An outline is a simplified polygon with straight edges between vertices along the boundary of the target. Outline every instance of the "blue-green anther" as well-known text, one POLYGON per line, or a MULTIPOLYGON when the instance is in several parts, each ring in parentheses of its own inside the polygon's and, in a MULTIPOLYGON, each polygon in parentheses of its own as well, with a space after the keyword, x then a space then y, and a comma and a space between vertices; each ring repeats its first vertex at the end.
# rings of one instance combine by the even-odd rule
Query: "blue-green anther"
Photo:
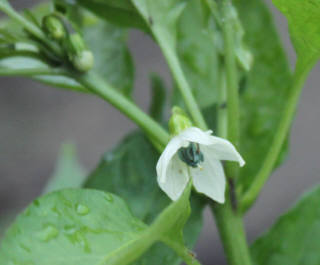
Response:
POLYGON ((59 16, 54 14, 49 14, 51 15, 44 16, 42 20, 42 27, 44 31, 48 36, 48 37, 57 41, 59 41, 63 40, 66 36, 67 32, 65 26, 63 22, 59 16))
POLYGON ((169 121, 169 130, 171 135, 177 135, 188 128, 189 128, 192 126, 192 122, 191 121, 188 117, 186 113, 180 108, 176 106, 175 105, 172 109, 172 115, 169 121))
POLYGON ((202 152, 201 152, 199 144, 191 142, 188 147, 183 147, 178 150, 178 155, 180 159, 188 165, 194 168, 198 167, 200 163, 201 163, 204 161, 204 157, 202 152))

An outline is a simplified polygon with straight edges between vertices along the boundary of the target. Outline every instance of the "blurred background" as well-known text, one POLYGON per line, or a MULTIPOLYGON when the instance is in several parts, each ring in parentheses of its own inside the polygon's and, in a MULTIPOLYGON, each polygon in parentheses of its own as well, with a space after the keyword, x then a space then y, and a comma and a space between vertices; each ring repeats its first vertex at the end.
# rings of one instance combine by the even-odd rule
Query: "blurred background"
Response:
MULTIPOLYGON (((61 144, 69 140, 76 144, 81 162, 87 170, 93 169, 98 162, 102 154, 116 144, 127 132, 135 128, 134 124, 109 105, 94 96, 54 89, 38 83, 22 78, 0 78, 0 218, 6 215, 10 210, 24 207, 40 193, 47 180, 52 173, 61 144)), ((246 217, 246 224, 250 243, 277 219, 282 212, 292 205, 302 192, 319 182, 320 170, 319 156, 320 144, 319 136, 320 126, 320 77, 319 73, 320 65, 317 65, 312 72, 304 89, 290 138, 291 142, 290 155, 284 165, 275 172, 262 193, 258 201, 246 217)), ((130 36, 129 45, 135 61, 136 69, 135 94, 136 102, 144 108, 148 109, 150 94, 149 87, 149 73, 153 71, 161 74, 170 86, 170 76, 165 62, 159 50, 151 40, 141 32, 133 31, 130 36)), ((226 264, 222 249, 214 222, 207 208, 205 212, 205 225, 195 251, 199 259, 204 264, 222 265, 226 264)), ((294 53, 288 37, 286 20, 272 5, 271 0, 267 2, 275 16, 282 40, 286 47, 292 64, 295 60, 294 53)), ((14 0, 10 2, 16 7, 29 7, 40 1, 22 0, 14 0)))

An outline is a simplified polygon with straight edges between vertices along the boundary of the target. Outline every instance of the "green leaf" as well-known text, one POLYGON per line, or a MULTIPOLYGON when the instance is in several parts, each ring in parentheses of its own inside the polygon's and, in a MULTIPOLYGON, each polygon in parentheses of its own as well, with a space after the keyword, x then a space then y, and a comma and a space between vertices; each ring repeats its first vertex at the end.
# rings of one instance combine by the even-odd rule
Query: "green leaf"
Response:
POLYGON ((144 21, 139 15, 135 8, 129 0, 76 0, 76 2, 94 13, 104 19, 108 20, 109 22, 120 26, 138 28, 144 30, 148 30, 144 21))
MULTIPOLYGON (((214 22, 208 7, 200 1, 196 0, 187 1, 183 0, 168 1, 168 0, 161 1, 143 0, 145 1, 132 0, 138 10, 145 20, 168 61, 172 71, 175 72, 174 67, 181 67, 183 74, 186 78, 198 103, 202 107, 206 107, 212 105, 217 99, 217 83, 218 71, 217 67, 218 61, 218 56, 215 45, 214 22)), ((175 104, 179 104, 179 92, 175 90, 175 104)))
POLYGON ((90 49, 94 54, 94 59, 95 59, 93 71, 97 72, 101 76, 114 87, 119 89, 124 95, 130 96, 133 87, 134 77, 134 68, 132 59, 126 43, 127 41, 127 31, 116 27, 104 21, 96 21, 98 22, 84 27, 83 31, 84 37, 90 49))
POLYGON ((219 53, 219 48, 218 46, 221 39, 217 30, 214 18, 207 5, 203 1, 195 0, 190 0, 187 3, 185 8, 177 22, 176 29, 177 43, 175 48, 183 70, 192 89, 194 95, 201 108, 206 108, 217 102, 219 85, 218 87, 219 53))
POLYGON ((320 56, 320 25, 319 21, 320 13, 320 0, 310 0, 306 1, 296 0, 273 0, 273 2, 278 8, 287 18, 290 31, 291 39, 295 48, 298 58, 299 67, 304 68, 314 64, 318 60, 320 56))
POLYGON ((111 194, 93 190, 77 190, 69 189, 51 193, 33 202, 17 219, 7 232, 0 250, 0 264, 40 264, 45 265, 56 264, 65 265, 112 264, 113 258, 117 256, 126 245, 139 239, 145 229, 145 225, 131 215, 131 213, 123 200, 116 196, 111 194))
POLYGON ((75 145, 69 143, 62 145, 56 166, 55 171, 53 175, 48 182, 43 192, 43 193, 47 193, 53 191, 66 188, 81 188, 86 178, 86 174, 85 171, 78 161, 76 154, 76 149, 75 145))
POLYGON ((255 263, 261 265, 315 265, 320 264, 320 239, 320 209, 319 205, 320 197, 320 185, 312 191, 304 195, 301 199, 295 206, 282 216, 279 219, 266 234, 261 237, 252 245, 251 250, 255 263))
MULTIPOLYGON (((292 81, 292 77, 288 65, 287 59, 275 30, 271 15, 261 0, 238 0, 233 3, 235 3, 245 32, 245 41, 254 57, 254 63, 250 72, 243 76, 242 82, 241 105, 241 148, 240 152, 246 162, 245 167, 241 169, 239 180, 242 189, 246 190, 261 167, 271 143, 276 129, 278 128, 281 116, 284 110, 285 104, 289 94, 292 81)), ((280 157, 285 157, 286 147, 280 157)))
MULTIPOLYGON (((110 152, 106 153, 98 166, 89 177, 85 187, 99 189, 118 194, 127 201, 130 208, 135 215, 149 225, 155 218, 170 202, 166 195, 159 189, 156 179, 156 175, 155 168, 158 157, 158 153, 141 133, 133 133, 127 137, 116 147, 110 152)), ((180 260, 173 251, 162 244, 159 243, 155 245, 137 261, 137 265, 147 264, 168 265, 175 265, 180 264, 180 260)), ((198 236, 202 226, 202 212, 204 205, 200 198, 193 196, 191 202, 192 214, 185 227, 184 232, 185 242, 190 249, 194 244, 198 236)))

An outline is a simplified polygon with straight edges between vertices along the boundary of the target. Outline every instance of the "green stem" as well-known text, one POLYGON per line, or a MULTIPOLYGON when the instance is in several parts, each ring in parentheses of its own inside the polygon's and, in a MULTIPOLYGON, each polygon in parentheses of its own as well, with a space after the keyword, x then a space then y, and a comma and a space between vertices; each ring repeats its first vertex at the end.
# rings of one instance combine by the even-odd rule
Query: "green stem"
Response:
POLYGON ((99 76, 93 72, 89 72, 83 75, 75 74, 74 77, 77 81, 89 90, 92 91, 111 104, 132 120, 144 130, 147 134, 149 136, 164 147, 168 143, 169 139, 169 134, 155 121, 151 118, 132 102, 107 83, 99 76))
POLYGON ((21 69, 1 69, 0 67, 0 76, 21 76, 28 77, 38 75, 54 75, 52 76, 59 75, 64 75, 67 73, 63 71, 59 69, 60 70, 48 68, 48 69, 43 68, 39 68, 21 69))
POLYGON ((230 200, 227 199, 226 203, 222 205, 220 204, 216 204, 212 205, 212 210, 215 216, 216 223, 218 228, 225 252, 229 265, 250 265, 252 264, 250 256, 250 252, 248 246, 244 229, 243 221, 241 215, 233 211, 230 200))
POLYGON ((262 167, 249 188, 242 197, 241 202, 241 211, 244 212, 251 207, 256 200, 269 177, 274 167, 284 142, 287 136, 294 116, 296 111, 297 106, 303 86, 309 72, 314 64, 312 64, 308 67, 301 68, 298 63, 294 75, 293 86, 289 97, 277 130, 273 139, 273 141, 266 157, 262 167))
MULTIPOLYGON (((224 41, 225 53, 225 66, 226 74, 227 96, 227 139, 234 144, 235 148, 239 148, 239 127, 240 129, 239 122, 240 115, 239 112, 239 102, 238 87, 237 66, 234 48, 234 32, 232 22, 232 9, 231 11, 232 5, 230 0, 224 0, 221 7, 222 17, 222 28, 224 41)), ((226 170, 228 177, 235 178, 237 177, 239 169, 238 164, 229 162, 226 165, 226 170)))
POLYGON ((230 0, 224 0, 222 4, 222 8, 223 20, 222 26, 224 42, 225 52, 226 84, 227 82, 227 106, 228 128, 227 138, 237 147, 239 143, 239 105, 238 86, 237 67, 235 54, 234 49, 234 33, 232 24, 231 13, 231 4, 230 0))
POLYGON ((177 83, 179 89, 190 114, 193 119, 194 123, 200 128, 204 130, 208 129, 200 109, 192 93, 192 91, 186 79, 178 59, 177 56, 171 47, 167 47, 166 43, 158 39, 159 44, 171 70, 174 78, 177 83))
POLYGON ((199 262, 192 253, 189 249, 182 245, 172 241, 163 239, 162 241, 176 252, 183 260, 187 265, 202 265, 199 262))
POLYGON ((218 119, 218 123, 217 136, 224 138, 227 138, 227 116, 226 99, 227 101, 226 92, 226 78, 224 70, 222 66, 221 68, 219 76, 219 91, 218 114, 217 112, 218 119))

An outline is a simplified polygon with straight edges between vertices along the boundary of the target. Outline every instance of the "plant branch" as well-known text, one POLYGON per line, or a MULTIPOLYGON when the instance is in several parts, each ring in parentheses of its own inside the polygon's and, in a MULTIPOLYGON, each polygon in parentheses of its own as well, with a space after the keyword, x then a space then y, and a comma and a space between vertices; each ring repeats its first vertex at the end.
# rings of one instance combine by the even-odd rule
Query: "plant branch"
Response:
POLYGON ((201 265, 201 263, 200 263, 189 249, 182 245, 170 240, 162 239, 162 241, 176 252, 187 265, 201 265))
POLYGON ((239 144, 239 104, 238 87, 237 66, 235 53, 234 48, 234 33, 232 24, 231 11, 231 4, 230 0, 224 0, 222 4, 222 13, 223 19, 222 28, 224 41, 225 53, 226 82, 227 86, 227 107, 228 127, 228 131, 227 136, 228 140, 232 142, 237 148, 239 144))
POLYGON ((173 52, 171 47, 166 47, 168 46, 159 39, 159 44, 168 62, 168 64, 172 72, 174 78, 177 83, 179 89, 189 112, 195 123, 198 127, 204 130, 208 129, 207 125, 199 107, 192 93, 192 91, 187 80, 186 79, 178 59, 176 54, 173 52))
POLYGON ((308 67, 301 68, 298 62, 294 75, 293 86, 282 116, 279 125, 272 142, 271 146, 265 159, 263 165, 249 188, 244 194, 241 199, 241 206, 240 208, 243 213, 252 206, 252 205, 256 200, 269 177, 274 167, 279 155, 284 142, 287 136, 294 116, 296 111, 297 106, 303 86, 309 72, 314 64, 312 64, 308 67))
MULTIPOLYGON (((128 99, 107 83, 98 75, 92 72, 87 73, 82 75, 76 74, 72 77, 89 90, 95 93, 118 109, 124 114, 132 120, 145 131, 147 135, 164 147, 168 143, 169 139, 169 134, 155 121, 151 118, 137 106, 133 102, 128 99)), ((156 147, 159 148, 159 146, 156 147)))
POLYGON ((17 76, 32 77, 38 75, 53 75, 51 76, 60 75, 66 75, 66 72, 60 69, 43 68, 39 68, 19 69, 1 69, 0 67, 0 76, 17 76))
MULTIPOLYGON (((235 53, 234 46, 234 32, 232 22, 232 5, 230 0, 225 0, 221 3, 222 23, 222 28, 224 41, 225 53, 225 62, 227 93, 227 139, 237 148, 239 148, 239 129, 239 117, 240 119, 239 108, 238 81, 237 72, 238 72, 235 53)), ((237 164, 230 162, 226 162, 226 168, 227 176, 230 178, 236 178, 239 172, 239 168, 237 164)))
POLYGON ((215 216, 216 222, 223 245, 228 262, 228 264, 233 265, 250 265, 252 264, 249 250, 244 228, 242 217, 236 212, 232 208, 231 202, 229 198, 226 198, 226 202, 223 205, 215 203, 211 203, 211 208, 215 216))

